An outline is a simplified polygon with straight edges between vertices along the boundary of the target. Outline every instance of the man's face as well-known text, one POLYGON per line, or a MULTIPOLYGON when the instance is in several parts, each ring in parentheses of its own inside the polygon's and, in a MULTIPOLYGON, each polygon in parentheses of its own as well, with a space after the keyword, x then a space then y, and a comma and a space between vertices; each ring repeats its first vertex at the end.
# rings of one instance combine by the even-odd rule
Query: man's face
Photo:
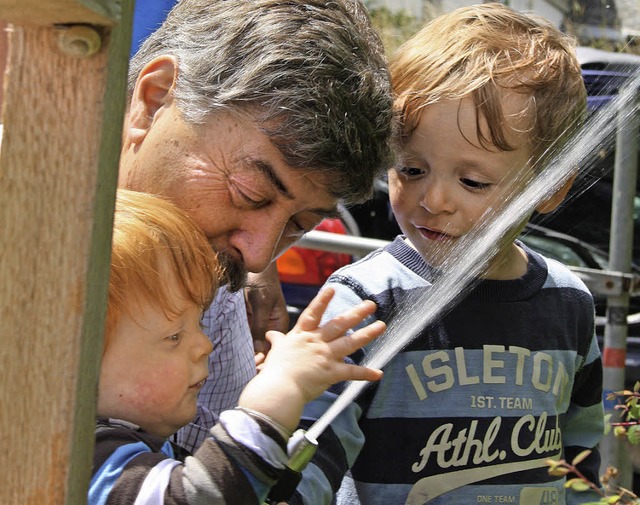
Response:
POLYGON ((120 187, 163 195, 188 212, 202 229, 227 268, 232 290, 241 287, 247 272, 261 272, 282 253, 323 218, 336 214, 336 199, 328 193, 323 176, 317 172, 297 170, 285 163, 277 149, 251 120, 227 113, 216 114, 206 125, 194 126, 186 123, 173 102, 158 109, 143 134, 135 130, 135 117, 125 128, 125 140, 121 160, 119 180, 120 187))

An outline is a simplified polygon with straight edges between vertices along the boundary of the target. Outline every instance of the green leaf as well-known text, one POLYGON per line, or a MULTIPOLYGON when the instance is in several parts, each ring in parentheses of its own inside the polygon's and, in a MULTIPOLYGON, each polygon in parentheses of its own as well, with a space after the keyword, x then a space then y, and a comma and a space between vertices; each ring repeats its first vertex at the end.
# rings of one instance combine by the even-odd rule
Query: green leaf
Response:
POLYGON ((626 436, 627 432, 626 428, 622 426, 616 426, 614 429, 614 435, 617 437, 621 437, 626 436))
POLYGON ((548 472, 550 475, 560 477, 565 475, 570 471, 563 466, 567 463, 563 460, 549 459, 545 459, 545 464, 549 467, 548 472))
POLYGON ((627 437, 630 443, 634 445, 636 445, 640 444, 640 426, 636 425, 628 428, 627 433, 627 437))
POLYGON ((580 463, 590 455, 592 451, 590 450, 584 450, 575 457, 572 461, 572 465, 575 466, 579 465, 580 463))
POLYGON ((577 491, 585 491, 590 489, 590 485, 586 482, 579 478, 574 478, 569 480, 565 483, 565 487, 570 487, 572 490, 577 491))

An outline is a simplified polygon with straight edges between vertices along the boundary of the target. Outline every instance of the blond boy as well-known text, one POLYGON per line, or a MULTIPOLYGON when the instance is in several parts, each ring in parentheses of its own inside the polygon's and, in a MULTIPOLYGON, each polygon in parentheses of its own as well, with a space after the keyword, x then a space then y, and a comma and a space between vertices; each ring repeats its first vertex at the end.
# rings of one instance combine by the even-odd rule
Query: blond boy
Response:
MULTIPOLYGON (((308 504, 328 503, 348 466, 352 470, 338 494, 338 503, 372 505, 431 504, 462 505, 484 503, 556 504, 588 502, 594 497, 565 490, 565 479, 549 475, 546 458, 571 458, 587 448, 594 452, 579 466, 587 477, 598 483, 599 457, 596 447, 603 433, 601 358, 594 332, 594 305, 588 289, 565 266, 537 254, 516 240, 503 240, 458 306, 433 323, 419 328, 415 339, 384 367, 385 378, 369 390, 337 420, 319 443, 323 454, 308 469, 297 499, 308 504)), ((484 4, 459 9, 434 20, 400 48, 390 65, 396 105, 403 126, 400 163, 389 172, 390 202, 403 234, 388 246, 335 273, 326 283, 336 291, 325 318, 367 299, 377 302, 377 317, 389 324, 409 315, 419 319, 422 310, 415 297, 430 290, 432 276, 450 256, 462 238, 486 224, 486 212, 506 205, 546 163, 550 146, 556 148, 574 132, 586 107, 586 94, 571 40, 546 21, 513 11, 500 4, 484 4)), ((550 212, 560 204, 571 185, 571 179, 537 205, 538 212, 550 212)), ((308 411, 316 415, 322 410, 316 401, 308 411)), ((514 236, 526 223, 513 222, 514 236)))

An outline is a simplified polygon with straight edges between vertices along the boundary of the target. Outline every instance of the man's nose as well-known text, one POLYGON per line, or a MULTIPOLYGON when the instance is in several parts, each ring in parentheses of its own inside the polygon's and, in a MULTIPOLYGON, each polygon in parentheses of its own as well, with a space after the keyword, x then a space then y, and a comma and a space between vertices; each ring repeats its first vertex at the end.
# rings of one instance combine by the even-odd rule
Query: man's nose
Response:
POLYGON ((287 222, 266 217, 256 217, 236 239, 236 245, 241 251, 246 269, 250 272, 257 273, 264 271, 277 256, 293 244, 300 237, 288 237, 284 233, 287 222))

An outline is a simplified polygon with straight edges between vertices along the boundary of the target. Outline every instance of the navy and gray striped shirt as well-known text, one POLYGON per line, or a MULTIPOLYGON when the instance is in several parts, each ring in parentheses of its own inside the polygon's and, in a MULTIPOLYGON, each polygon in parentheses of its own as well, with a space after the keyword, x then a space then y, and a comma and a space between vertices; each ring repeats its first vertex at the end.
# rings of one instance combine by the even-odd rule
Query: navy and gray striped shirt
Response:
MULTIPOLYGON (((585 286, 565 265, 546 259, 519 243, 529 256, 528 269, 523 277, 513 280, 483 280, 471 286, 456 306, 433 324, 418 326, 416 337, 384 367, 384 378, 368 389, 336 419, 322 435, 317 456, 306 470, 294 503, 327 504, 348 468, 352 469, 338 494, 338 503, 376 505, 433 504, 460 505, 484 503, 560 504, 593 501, 593 495, 565 492, 564 479, 548 475, 547 458, 570 459, 587 448, 594 451, 579 467, 594 482, 599 482, 599 455, 596 447, 603 434, 602 361, 595 334, 593 298, 585 286)), ((377 318, 391 324, 402 318, 420 318, 422 302, 415 294, 429 290, 432 270, 415 250, 400 237, 386 247, 334 273, 326 283, 337 291, 324 318, 328 319, 367 298, 378 304, 377 318)), ((305 415, 309 423, 318 418, 336 396, 327 394, 307 407, 305 415)), ((361 362, 362 353, 353 357, 361 362)), ((375 342, 364 350, 369 353, 375 342)))

